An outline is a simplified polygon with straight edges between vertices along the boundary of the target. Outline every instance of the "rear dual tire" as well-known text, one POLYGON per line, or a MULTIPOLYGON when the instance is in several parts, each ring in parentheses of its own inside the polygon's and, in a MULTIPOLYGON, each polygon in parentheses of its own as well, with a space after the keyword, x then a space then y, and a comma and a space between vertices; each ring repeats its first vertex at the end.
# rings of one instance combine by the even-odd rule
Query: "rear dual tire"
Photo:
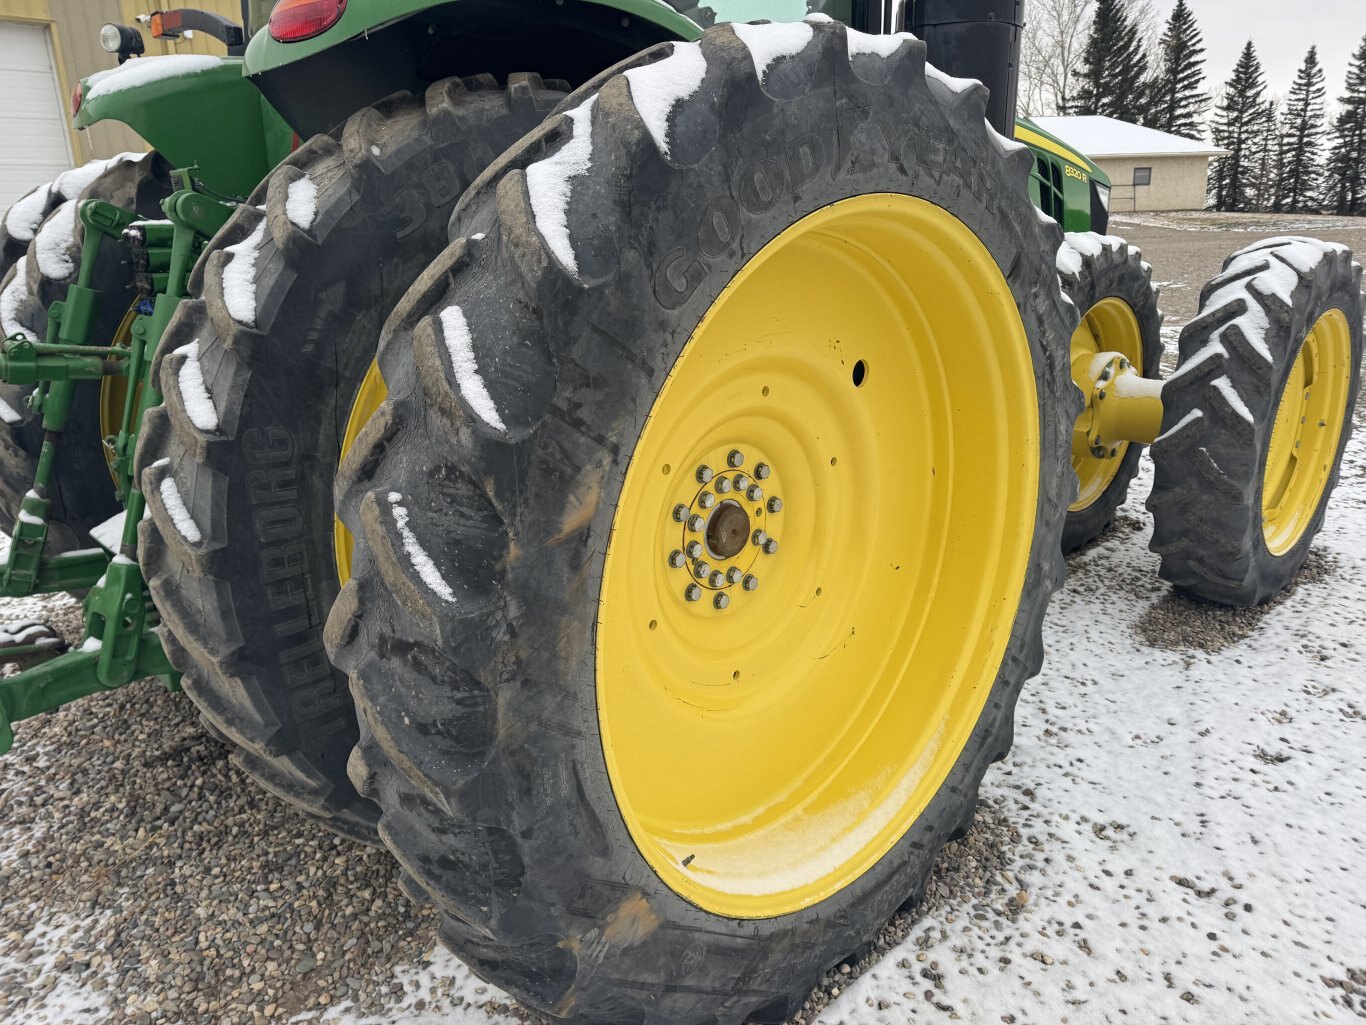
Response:
MULTIPOLYGON (((871 39, 823 18, 800 25, 728 26, 642 53, 583 87, 565 105, 570 110, 515 146, 466 194, 452 220, 452 244, 422 275, 389 319, 379 358, 390 395, 362 432, 338 476, 340 514, 359 539, 356 568, 327 621, 328 650, 349 675, 361 720, 352 778, 381 807, 380 834, 404 867, 408 891, 427 895, 443 912, 442 937, 477 973, 560 1020, 628 1025, 779 1021, 797 1008, 821 972, 864 946, 893 910, 922 893, 937 851, 969 823, 984 768, 1009 749, 1019 687, 1042 663, 1042 612, 1062 576, 1061 532, 1072 485, 1066 456, 1079 403, 1064 344, 1076 322, 1060 295, 1051 258, 1061 238, 1027 204, 1028 155, 984 126, 985 90, 926 69, 923 45, 907 36, 871 39), (783 846, 800 881, 759 883, 765 860, 746 857, 724 885, 697 880, 719 866, 714 849, 672 859, 643 809, 653 773, 657 798, 702 794, 703 815, 725 758, 741 758, 743 743, 650 759, 679 738, 612 710, 632 680, 693 693, 688 678, 603 668, 636 641, 678 635, 671 617, 695 616, 700 647, 769 596, 795 617, 808 556, 841 585, 803 600, 831 602, 832 653, 858 648, 851 627, 876 641, 884 615, 848 620, 862 584, 900 570, 886 551, 811 542, 812 529, 850 538, 863 515, 889 523, 898 480, 943 498, 973 447, 957 435, 958 462, 933 453, 976 418, 984 426, 975 476, 990 480, 1003 460, 1034 468, 972 513, 1028 502, 1010 527, 952 548, 996 551, 1019 578, 995 595, 999 644, 961 692, 943 675, 943 695, 967 694, 941 747, 920 746, 929 717, 907 716, 893 766, 912 748, 934 769, 899 777, 924 805, 897 805, 882 831, 824 877, 799 844, 783 846), (730 475, 722 433, 747 423, 749 456, 786 430, 795 438, 828 421, 824 397, 898 388, 896 346, 856 369, 870 337, 901 339, 920 362, 906 384, 920 389, 939 372, 974 415, 919 424, 898 461, 860 463, 859 447, 823 448, 772 460, 770 480, 800 481, 847 470, 827 521, 793 505, 784 537, 797 554, 757 564, 764 586, 688 604, 668 545, 687 526, 641 496, 691 480, 703 441, 686 416, 715 417, 716 471, 730 475), (989 416, 962 387, 986 396, 979 365, 959 379, 912 345, 906 320, 886 320, 881 331, 827 334, 804 245, 845 270, 877 251, 889 269, 876 290, 845 298, 850 319, 896 295, 936 306, 901 263, 935 251, 928 241, 881 246, 888 223, 959 235, 956 251, 981 256, 958 313, 989 339, 997 316, 1014 317, 1019 343, 980 353, 1027 394, 1003 392, 989 416), (819 318, 782 318, 780 299, 718 348, 714 313, 783 285, 762 272, 796 252, 790 308, 819 318), (734 358, 734 371, 679 409, 673 401, 703 357, 734 358), (613 761, 630 745, 644 760, 624 768, 613 761), (795 402, 800 378, 821 402, 795 402), (886 216, 840 219, 881 203, 886 216), (654 459, 675 444, 678 460, 654 459)), ((895 417, 856 413, 874 447, 904 440, 895 417)), ((870 669, 839 684, 860 709, 860 696, 897 682, 870 669)), ((811 668, 772 651, 772 687, 811 668)), ((811 852, 863 834, 814 831, 811 852)), ((926 313, 946 363, 950 333, 936 313, 926 313)), ((728 777, 741 789, 753 774, 738 762, 728 777)), ((981 632, 948 641, 976 653, 981 632)), ((733 684, 728 662, 714 699, 733 684)))

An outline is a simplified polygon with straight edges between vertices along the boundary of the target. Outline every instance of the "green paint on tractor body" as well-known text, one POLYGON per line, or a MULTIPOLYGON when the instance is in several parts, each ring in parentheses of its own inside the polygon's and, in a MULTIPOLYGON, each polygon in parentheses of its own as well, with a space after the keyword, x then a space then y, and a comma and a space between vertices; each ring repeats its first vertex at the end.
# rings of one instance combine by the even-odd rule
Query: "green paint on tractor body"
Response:
MULTIPOLYGON (((418 91, 447 76, 529 70, 579 84, 648 45, 697 39, 704 26, 658 0, 351 0, 337 24, 310 40, 285 44, 257 31, 242 58, 141 58, 83 81, 77 128, 111 120, 125 123, 172 163, 176 190, 161 206, 169 223, 143 222, 134 213, 94 200, 80 205, 86 232, 80 271, 65 300, 50 307, 48 335, 42 344, 13 338, 0 342, 0 381, 35 385, 31 403, 47 430, 32 489, 23 501, 0 576, 0 595, 13 596, 86 588, 84 642, 76 649, 0 681, 0 754, 11 748, 14 722, 140 678, 157 675, 173 690, 179 682, 154 631, 158 621, 137 562, 137 525, 146 507, 131 462, 145 411, 162 401, 151 375, 152 357, 179 302, 189 296, 189 274, 203 249, 235 209, 289 153, 296 138, 331 129, 355 111, 401 89, 418 91), (47 555, 48 487, 78 380, 123 375, 129 382, 119 433, 108 444, 116 489, 127 511, 118 547, 47 555), (134 302, 126 346, 91 336, 97 303, 128 302, 128 296, 104 296, 90 286, 96 257, 105 244, 127 247, 129 257, 152 269, 134 302), (109 81, 131 65, 136 74, 111 90, 109 81), (142 62, 180 60, 155 71, 142 62)), ((1104 230, 1109 181, 1095 164, 1027 121, 1019 121, 1015 133, 1036 155, 1028 186, 1035 204, 1071 231, 1104 230)), ((710 6, 720 20, 797 20, 806 9, 800 0, 728 0, 710 6)))

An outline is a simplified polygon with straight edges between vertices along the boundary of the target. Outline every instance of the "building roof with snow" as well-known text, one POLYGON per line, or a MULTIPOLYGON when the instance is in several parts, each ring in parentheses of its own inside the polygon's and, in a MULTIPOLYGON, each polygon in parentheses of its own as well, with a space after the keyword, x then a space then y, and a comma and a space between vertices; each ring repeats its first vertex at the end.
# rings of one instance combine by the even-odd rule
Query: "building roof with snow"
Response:
POLYGON ((1193 156, 1215 157, 1227 155, 1228 151, 1205 142, 1190 139, 1105 116, 1084 116, 1038 117, 1032 119, 1038 126, 1066 141, 1093 159, 1110 157, 1193 156))

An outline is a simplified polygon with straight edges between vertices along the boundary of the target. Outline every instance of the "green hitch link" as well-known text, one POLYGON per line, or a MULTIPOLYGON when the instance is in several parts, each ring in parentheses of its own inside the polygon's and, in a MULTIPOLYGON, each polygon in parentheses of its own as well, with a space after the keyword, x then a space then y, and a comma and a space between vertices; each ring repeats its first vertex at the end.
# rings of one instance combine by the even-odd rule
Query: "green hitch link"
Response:
MULTIPOLYGON (((92 380, 124 373, 122 353, 117 350, 89 350, 82 346, 50 345, 31 342, 25 339, 7 339, 0 347, 0 380, 13 385, 31 385, 46 382, 92 380), (82 354, 72 349, 87 349, 82 354)), ((53 303, 54 309, 60 304, 53 303)))

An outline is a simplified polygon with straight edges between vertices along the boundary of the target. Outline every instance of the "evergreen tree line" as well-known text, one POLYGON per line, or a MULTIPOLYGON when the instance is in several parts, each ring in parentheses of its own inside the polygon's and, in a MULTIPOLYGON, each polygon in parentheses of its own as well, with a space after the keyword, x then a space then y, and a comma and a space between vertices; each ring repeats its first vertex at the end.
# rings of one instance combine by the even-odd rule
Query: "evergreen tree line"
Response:
MULTIPOLYGON (((1351 61, 1338 111, 1330 122, 1326 111, 1327 86, 1315 46, 1310 48, 1283 103, 1268 95, 1264 74, 1252 42, 1248 41, 1214 108, 1210 126, 1214 144, 1230 154, 1213 162, 1208 199, 1215 209, 1231 211, 1265 210, 1296 212, 1331 210, 1343 214, 1366 215, 1366 42, 1364 38, 1351 61)), ((1193 139, 1204 138, 1204 118, 1212 99, 1204 89, 1204 39, 1186 0, 1177 2, 1151 55, 1143 37, 1143 9, 1133 0, 1097 0, 1071 94, 1057 97, 1061 113, 1108 116, 1193 139)))

